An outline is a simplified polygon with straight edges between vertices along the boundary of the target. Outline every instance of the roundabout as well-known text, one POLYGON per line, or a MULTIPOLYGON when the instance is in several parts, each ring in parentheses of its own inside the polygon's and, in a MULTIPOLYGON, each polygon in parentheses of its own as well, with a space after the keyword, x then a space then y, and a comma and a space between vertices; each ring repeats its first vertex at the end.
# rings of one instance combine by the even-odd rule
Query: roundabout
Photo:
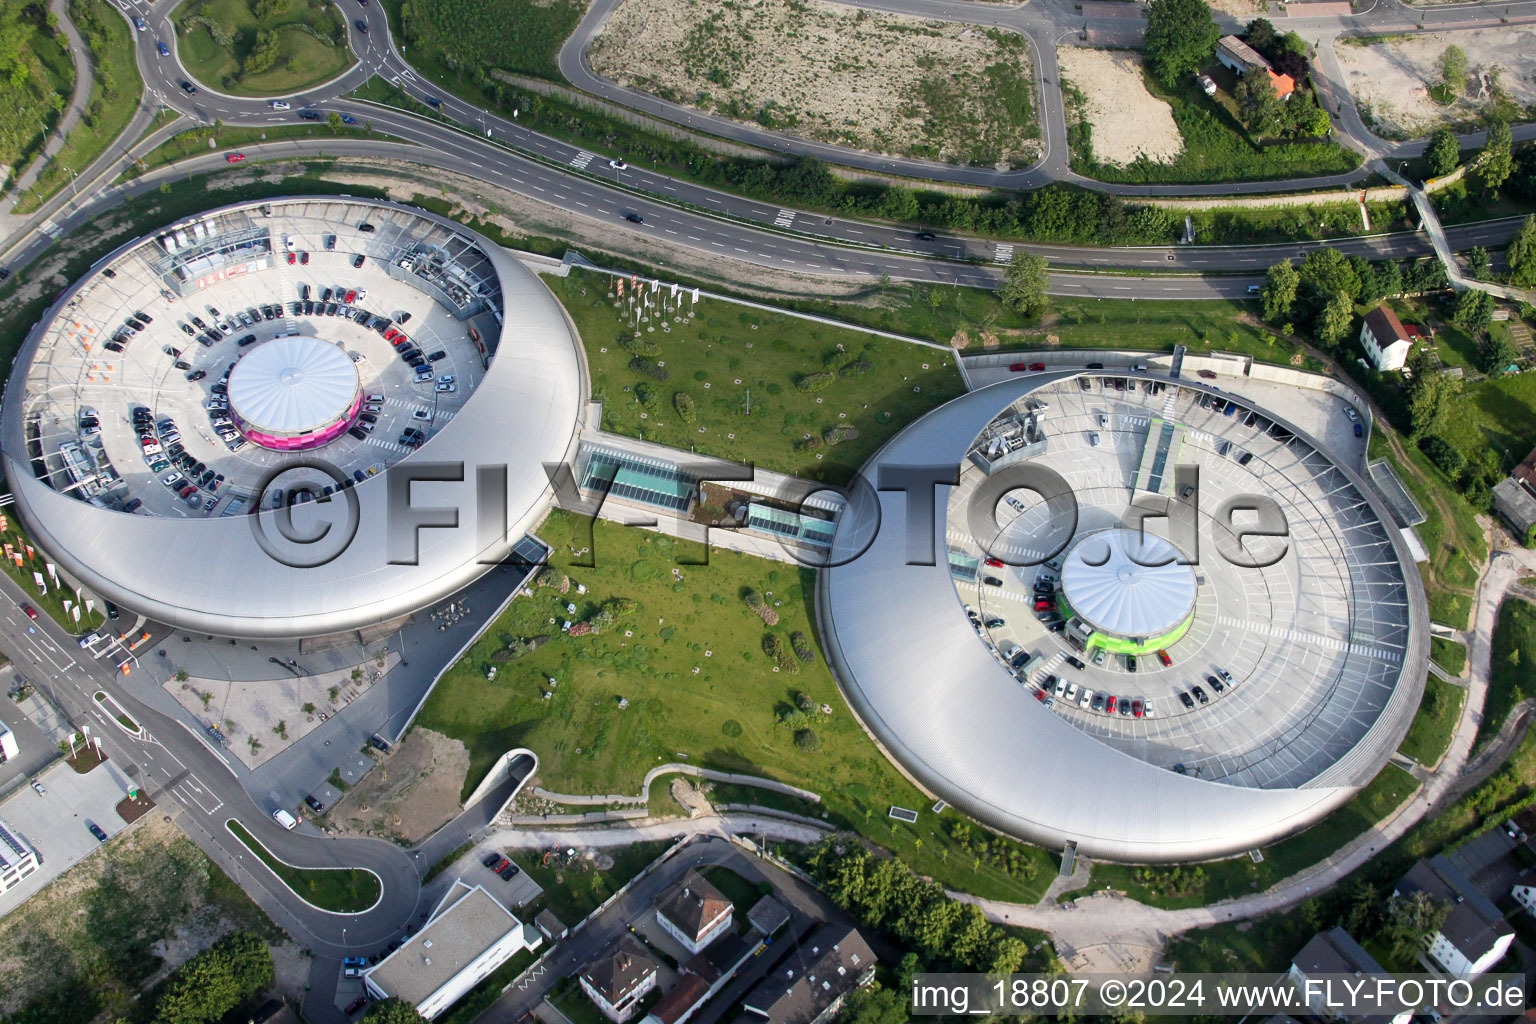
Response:
POLYGON ((1428 647, 1427 610, 1417 570, 1386 509, 1358 476, 1297 429, 1250 402, 1201 384, 1132 373, 1058 371, 1011 379, 958 398, 903 430, 862 472, 871 481, 919 468, 953 475, 934 487, 932 521, 920 510, 917 489, 857 489, 841 522, 830 568, 820 574, 818 606, 829 657, 852 708, 891 758, 929 793, 998 830, 1059 850, 1069 843, 1087 857, 1145 862, 1202 860, 1256 849, 1316 822, 1372 779, 1399 744, 1419 705, 1428 647))

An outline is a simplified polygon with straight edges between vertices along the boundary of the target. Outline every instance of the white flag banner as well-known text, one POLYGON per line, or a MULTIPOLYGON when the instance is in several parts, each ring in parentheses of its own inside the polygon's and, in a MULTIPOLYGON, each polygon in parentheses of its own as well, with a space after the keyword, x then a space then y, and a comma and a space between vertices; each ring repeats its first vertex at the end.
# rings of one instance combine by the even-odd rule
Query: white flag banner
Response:
POLYGON ((79 605, 74 605, 71 609, 71 613, 73 621, 78 624, 81 618, 79 605))
POLYGON ((691 302, 696 304, 700 296, 700 289, 696 286, 692 291, 691 298, 691 302))
POLYGON ((45 563, 45 568, 48 575, 57 585, 58 582, 55 563, 45 563))
POLYGON ((39 587, 42 593, 46 594, 47 590, 43 574, 34 570, 33 575, 36 586, 39 587))

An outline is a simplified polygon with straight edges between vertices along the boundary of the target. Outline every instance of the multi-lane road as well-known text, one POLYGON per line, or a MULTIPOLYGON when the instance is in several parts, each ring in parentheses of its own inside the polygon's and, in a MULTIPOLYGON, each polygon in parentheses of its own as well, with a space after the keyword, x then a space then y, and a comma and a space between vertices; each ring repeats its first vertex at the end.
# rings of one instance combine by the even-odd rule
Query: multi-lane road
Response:
MULTIPOLYGON (((478 108, 421 79, 395 47, 381 7, 340 0, 358 63, 329 83, 282 98, 291 109, 273 109, 269 98, 233 97, 200 84, 195 95, 182 88, 191 79, 180 62, 169 14, 176 0, 121 2, 127 16, 144 17, 148 30, 136 33, 137 59, 149 99, 146 112, 165 105, 203 123, 269 125, 296 124, 299 111, 344 114, 392 138, 252 147, 251 154, 347 153, 413 161, 458 171, 623 233, 704 255, 797 274, 867 280, 880 278, 992 287, 1014 251, 1043 254, 1057 271, 1050 280, 1052 293, 1111 298, 1203 298, 1244 296, 1270 262, 1303 254, 1320 244, 1109 248, 1003 243, 944 233, 920 240, 912 229, 778 207, 639 168, 610 166, 610 158, 527 129, 512 120, 478 108), (344 97, 375 74, 439 111, 428 118, 344 97), (167 42, 170 56, 159 56, 159 41, 167 42)), ((1071 17, 1045 0, 1019 6, 968 3, 963 0, 867 0, 870 6, 1013 28, 1036 42, 1047 150, 1041 161, 1017 178, 976 183, 1040 184, 1047 180, 1075 180, 1066 166, 1064 117, 1051 113, 1050 95, 1059 95, 1052 47, 1038 46, 1041 29, 1071 17)), ((133 185, 101 192, 124 156, 116 151, 86 173, 97 175, 76 201, 62 195, 0 248, 7 265, 22 265, 52 242, 35 234, 45 221, 55 234, 133 192, 133 185)), ((560 55, 565 73, 599 93, 618 89, 585 71, 579 56, 613 3, 599 0, 560 55)), ((1335 247, 1372 257, 1429 255, 1432 248, 1420 233, 1341 239, 1335 247)), ((876 169, 962 180, 976 169, 890 160, 833 148, 822 155, 856 166, 873 160, 876 169)), ((1515 221, 1455 227, 1448 233, 1453 247, 1502 245, 1513 233, 1515 221)), ((709 130, 787 152, 800 152, 808 143, 723 120, 709 130)), ((1356 32, 1403 28, 1404 11, 1394 0, 1381 0, 1354 18, 1356 32)), ((1457 14, 1458 24, 1536 15, 1536 0, 1516 0, 1492 10, 1457 14)), ((1304 182, 1169 187, 1158 191, 1190 193, 1284 188, 1304 182)), ((657 108, 643 96, 625 93, 623 98, 653 113, 700 125, 699 113, 657 108)), ((1348 18, 1290 18, 1286 24, 1337 32, 1348 18)), ((213 157, 189 165, 211 169, 221 161, 213 157)))

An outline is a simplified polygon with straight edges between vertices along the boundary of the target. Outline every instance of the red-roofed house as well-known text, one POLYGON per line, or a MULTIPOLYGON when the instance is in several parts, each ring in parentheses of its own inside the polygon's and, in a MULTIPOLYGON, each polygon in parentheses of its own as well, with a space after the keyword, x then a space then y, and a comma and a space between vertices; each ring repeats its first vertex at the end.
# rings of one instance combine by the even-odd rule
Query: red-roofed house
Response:
POLYGON ((1295 81, 1291 76, 1277 73, 1271 63, 1249 45, 1233 34, 1220 38, 1216 52, 1217 61, 1240 75, 1255 71, 1261 71, 1267 74, 1277 96, 1287 100, 1295 90, 1295 81))
POLYGON ((1269 70, 1268 74, 1276 95, 1282 99, 1288 99, 1295 90, 1295 82, 1291 76, 1269 70))
POLYGON ((1360 341, 1376 369, 1382 371, 1399 370, 1404 367, 1412 345, 1412 337, 1395 313, 1385 306, 1378 306, 1365 315, 1361 328, 1360 341))

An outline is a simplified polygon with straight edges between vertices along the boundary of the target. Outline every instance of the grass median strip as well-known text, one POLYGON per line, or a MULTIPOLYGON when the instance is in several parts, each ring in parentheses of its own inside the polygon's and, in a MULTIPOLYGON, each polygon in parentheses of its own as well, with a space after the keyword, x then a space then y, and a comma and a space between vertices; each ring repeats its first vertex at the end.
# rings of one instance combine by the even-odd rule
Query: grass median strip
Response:
POLYGON ((354 868, 301 868, 287 864, 279 859, 237 821, 232 819, 225 823, 230 832, 268 867, 298 896, 319 909, 339 913, 355 913, 365 911, 377 903, 381 894, 380 880, 371 872, 354 868))

